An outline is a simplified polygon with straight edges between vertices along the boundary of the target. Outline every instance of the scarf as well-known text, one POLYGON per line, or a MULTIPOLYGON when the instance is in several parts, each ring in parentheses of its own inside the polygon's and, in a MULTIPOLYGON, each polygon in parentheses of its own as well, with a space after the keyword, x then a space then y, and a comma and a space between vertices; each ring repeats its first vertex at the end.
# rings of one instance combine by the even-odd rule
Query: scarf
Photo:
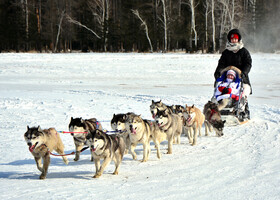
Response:
POLYGON ((241 49, 245 46, 244 45, 241 39, 238 43, 230 43, 228 40, 226 44, 226 49, 228 49, 228 50, 233 52, 236 53, 241 49))

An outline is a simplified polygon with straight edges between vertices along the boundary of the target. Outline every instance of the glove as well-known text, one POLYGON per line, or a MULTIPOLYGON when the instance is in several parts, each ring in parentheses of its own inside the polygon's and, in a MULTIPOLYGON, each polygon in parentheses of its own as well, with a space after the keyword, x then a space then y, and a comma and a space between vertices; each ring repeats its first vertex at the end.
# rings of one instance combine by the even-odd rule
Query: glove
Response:
POLYGON ((232 90, 230 89, 232 88, 225 88, 222 90, 222 94, 230 94, 232 90))
POLYGON ((232 93, 231 98, 237 101, 239 100, 239 96, 237 95, 233 95, 232 93))

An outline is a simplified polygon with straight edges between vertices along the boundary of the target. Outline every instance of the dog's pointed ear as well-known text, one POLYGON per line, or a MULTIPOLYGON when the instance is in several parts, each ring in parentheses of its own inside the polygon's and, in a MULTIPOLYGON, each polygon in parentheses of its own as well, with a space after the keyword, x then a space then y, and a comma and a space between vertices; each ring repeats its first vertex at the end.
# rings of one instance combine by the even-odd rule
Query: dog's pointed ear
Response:
POLYGON ((185 108, 189 107, 187 106, 189 105, 185 104, 185 108))
POLYGON ((113 119, 115 116, 115 114, 113 114, 113 119))
POLYGON ((71 122, 73 119, 73 117, 71 117, 71 122))
POLYGON ((40 124, 37 129, 39 132, 42 132, 42 130, 40 126, 40 124))
POLYGON ((224 125, 226 122, 226 120, 224 120, 223 123, 224 125))
POLYGON ((100 135, 101 137, 102 131, 97 129, 96 132, 96 133, 99 137, 100 135))
POLYGON ((27 130, 30 130, 29 125, 27 125, 27 130))
POLYGON ((154 100, 152 100, 152 104, 154 104, 154 100))
POLYGON ((192 108, 194 108, 194 104, 193 103, 192 108))

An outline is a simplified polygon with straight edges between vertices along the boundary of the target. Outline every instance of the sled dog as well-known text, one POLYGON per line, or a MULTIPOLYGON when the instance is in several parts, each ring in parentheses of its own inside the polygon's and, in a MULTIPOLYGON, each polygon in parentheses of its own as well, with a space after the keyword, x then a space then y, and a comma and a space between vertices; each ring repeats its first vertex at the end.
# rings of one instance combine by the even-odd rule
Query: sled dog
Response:
POLYGON ((199 131, 199 136, 201 136, 201 127, 205 120, 205 117, 200 110, 193 105, 188 107, 186 103, 185 112, 183 113, 185 120, 185 126, 188 127, 188 131, 189 135, 188 134, 189 141, 192 145, 196 145, 197 143, 197 134, 199 131))
POLYGON ((208 136, 208 131, 212 132, 212 127, 213 127, 215 131, 217 136, 223 136, 223 131, 224 125, 226 121, 222 121, 220 112, 218 108, 217 104, 214 103, 210 101, 204 105, 203 113, 205 116, 205 135, 208 136))
POLYGON ((115 170, 113 173, 114 175, 118 175, 119 171, 120 164, 123 158, 125 149, 125 144, 123 138, 118 135, 114 134, 109 135, 100 130, 96 129, 98 130, 91 130, 89 134, 86 137, 86 144, 91 147, 90 148, 93 153, 94 160, 96 169, 96 172, 93 178, 99 178, 103 173, 106 167, 111 161, 112 159, 115 163, 115 170), (105 159, 104 160, 101 166, 100 165, 100 161, 101 159, 105 159))
POLYGON ((152 102, 150 106, 150 111, 152 115, 153 119, 155 119, 155 115, 157 114, 157 109, 159 110, 163 110, 167 109, 171 114, 172 110, 172 107, 167 105, 163 103, 162 102, 161 100, 156 102, 152 100, 152 102))
POLYGON ((178 115, 171 113, 168 109, 162 110, 157 109, 155 117, 155 120, 160 129, 166 133, 168 142, 168 154, 172 154, 172 148, 173 140, 175 140, 175 143, 180 144, 180 138, 182 131, 183 125, 181 117, 178 116, 178 115))
POLYGON ((130 148, 130 139, 128 131, 126 129, 126 121, 127 115, 134 114, 132 113, 129 113, 125 114, 113 114, 113 117, 111 121, 111 126, 112 130, 116 131, 116 132, 122 136, 125 142, 126 146, 125 154, 127 154, 129 152, 130 148))
MULTIPOLYGON (((72 132, 87 132, 98 129, 101 130, 102 130, 102 125, 94 118, 89 119, 75 118, 71 117, 71 119, 69 125, 69 131, 72 132)), ((87 133, 73 133, 71 134, 73 137, 76 150, 74 161, 78 161, 80 157, 80 153, 85 144, 86 138, 87 133)), ((93 152, 91 156, 91 161, 93 161, 93 152)))
POLYGON ((127 117, 126 124, 126 128, 128 131, 130 136, 131 146, 130 150, 134 160, 136 160, 137 156, 135 152, 135 149, 138 143, 142 143, 143 145, 143 157, 142 162, 146 162, 149 158, 150 152, 150 140, 153 140, 155 144, 155 148, 157 149, 157 156, 160 160, 161 156, 160 149, 160 143, 166 139, 166 134, 158 128, 156 123, 153 121, 142 119, 140 115, 132 114, 134 115, 128 115, 127 117))
MULTIPOLYGON (((39 127, 41 126, 29 128, 29 126, 27 126, 27 130, 24 136, 26 142, 29 147, 29 151, 31 152, 34 157, 38 170, 42 172, 39 178, 41 179, 45 179, 47 174, 48 169, 50 162, 50 153, 54 150, 58 153, 62 155, 64 155, 64 146, 60 137, 59 133, 53 128, 45 129, 43 130, 39 127), (43 166, 42 163, 42 158, 43 160, 43 166)), ((62 156, 63 160, 65 164, 68 164, 68 160, 66 156, 62 156)))

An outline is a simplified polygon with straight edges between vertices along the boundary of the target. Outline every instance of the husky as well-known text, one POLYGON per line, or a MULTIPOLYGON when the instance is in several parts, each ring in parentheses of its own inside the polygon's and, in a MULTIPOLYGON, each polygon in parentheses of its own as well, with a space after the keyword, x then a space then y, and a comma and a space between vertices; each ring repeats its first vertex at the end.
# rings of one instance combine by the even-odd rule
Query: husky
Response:
POLYGON ((205 120, 205 117, 200 110, 193 105, 192 106, 188 106, 187 103, 185 107, 185 112, 183 112, 184 118, 186 119, 185 122, 185 126, 188 127, 188 131, 189 135, 188 134, 189 141, 192 145, 196 145, 197 141, 197 132, 199 132, 199 136, 201 136, 201 127, 205 120))
POLYGON ((157 156, 160 160, 161 156, 160 149, 160 143, 165 140, 166 140, 166 134, 158 128, 157 124, 153 121, 148 120, 144 119, 141 118, 141 115, 132 114, 127 116, 126 123, 126 129, 128 130, 130 137, 131 146, 130 150, 134 160, 136 160, 137 156, 135 152, 135 149, 138 143, 142 143, 143 145, 143 157, 142 162, 146 162, 149 158, 150 152, 150 140, 153 140, 155 144, 155 147, 157 151, 157 156))
MULTIPOLYGON (((86 119, 85 120, 81 118, 74 118, 72 116, 69 125, 69 131, 72 132, 82 132, 80 133, 73 133, 71 134, 73 137, 76 150, 74 161, 78 161, 80 157, 80 153, 85 144, 86 139, 86 135, 89 133, 81 133, 83 132, 87 132, 98 129, 102 131, 102 127, 101 123, 96 120, 96 118, 86 119)), ((91 156, 91 161, 93 161, 93 152, 91 156)))
POLYGON ((89 134, 86 137, 86 144, 90 147, 93 154, 96 170, 96 172, 93 178, 99 178, 103 173, 106 167, 110 162, 111 162, 112 158, 115 163, 115 170, 113 173, 114 175, 118 175, 119 171, 119 167, 124 155, 125 147, 125 143, 123 139, 123 138, 118 135, 114 134, 109 135, 100 130, 96 129, 97 130, 91 130, 89 134), (100 165, 100 159, 104 159, 104 160, 101 166, 100 165))
POLYGON ((122 136, 125 142, 126 146, 125 154, 127 154, 129 152, 131 144, 129 134, 127 130, 126 129, 126 120, 128 115, 133 114, 134 113, 129 113, 125 114, 113 114, 113 117, 111 121, 111 126, 112 130, 116 131, 116 132, 122 136))
POLYGON ((208 136, 208 131, 212 132, 212 127, 213 127, 215 131, 217 136, 223 136, 223 131, 224 125, 226 121, 221 119, 221 115, 219 110, 217 104, 214 103, 210 101, 204 105, 203 113, 205 116, 205 135, 208 136))
POLYGON ((155 119, 155 115, 157 114, 157 109, 160 110, 164 110, 166 109, 170 112, 172 112, 172 107, 167 105, 163 103, 162 102, 161 100, 156 102, 152 100, 152 102, 150 106, 150 111, 152 115, 153 119, 155 119))
POLYGON ((166 133, 168 142, 168 154, 172 154, 172 148, 173 140, 175 140, 175 143, 180 144, 180 137, 182 133, 183 124, 181 119, 178 115, 171 113, 168 109, 162 110, 157 109, 155 117, 155 120, 160 129, 166 133))
MULTIPOLYGON (((27 130, 24 136, 26 142, 29 147, 29 151, 31 152, 34 157, 38 170, 42 172, 39 178, 41 179, 45 179, 47 174, 48 169, 50 162, 50 153, 54 150, 58 153, 62 155, 64 155, 64 146, 60 137, 59 133, 53 128, 45 129, 43 130, 39 127, 41 126, 29 128, 29 126, 27 126, 27 130), (43 166, 42 163, 42 158, 43 160, 43 166)), ((63 160, 65 164, 68 164, 68 160, 66 156, 62 156, 63 160)))

